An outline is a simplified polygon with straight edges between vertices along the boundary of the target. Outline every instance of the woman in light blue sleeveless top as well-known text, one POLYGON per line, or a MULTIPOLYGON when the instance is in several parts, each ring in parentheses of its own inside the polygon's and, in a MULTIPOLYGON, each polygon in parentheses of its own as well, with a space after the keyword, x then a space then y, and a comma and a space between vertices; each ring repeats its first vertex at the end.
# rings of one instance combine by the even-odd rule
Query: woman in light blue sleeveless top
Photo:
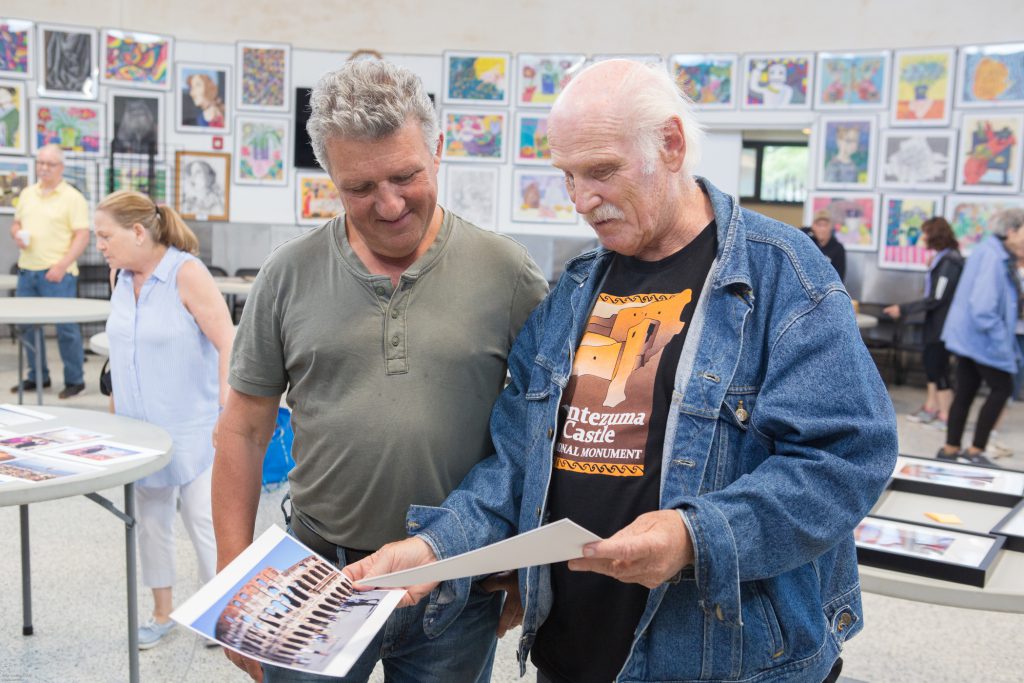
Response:
POLYGON ((210 483, 213 454, 212 436, 227 385, 226 379, 233 329, 226 305, 206 267, 193 255, 198 249, 198 240, 172 208, 156 206, 148 197, 136 192, 115 192, 102 201, 95 214, 97 245, 113 270, 119 270, 111 298, 111 313, 106 326, 109 338, 113 404, 115 413, 159 425, 171 433, 174 451, 169 465, 137 482, 136 497, 143 582, 154 591, 154 615, 139 631, 140 649, 154 646, 174 625, 169 619, 175 575, 173 521, 179 502, 181 515, 198 555, 201 581, 206 582, 214 575, 215 543, 212 524, 210 483))

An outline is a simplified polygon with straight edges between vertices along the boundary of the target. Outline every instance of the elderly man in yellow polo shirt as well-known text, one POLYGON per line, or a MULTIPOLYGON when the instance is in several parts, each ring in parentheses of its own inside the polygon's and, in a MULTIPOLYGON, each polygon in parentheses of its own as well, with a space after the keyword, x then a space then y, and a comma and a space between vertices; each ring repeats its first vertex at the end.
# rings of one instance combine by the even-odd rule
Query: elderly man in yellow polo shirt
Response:
MULTIPOLYGON (((20 192, 14 220, 11 227, 11 236, 20 249, 17 296, 58 297, 74 298, 77 294, 77 259, 85 250, 89 241, 88 205, 82 194, 63 180, 63 150, 52 143, 41 148, 36 157, 37 182, 20 192)), ((57 324, 59 352, 64 365, 64 387, 59 395, 62 399, 76 395, 85 389, 83 370, 83 348, 79 324, 57 324)), ((38 380, 47 388, 51 383, 43 344, 41 363, 43 378, 35 377, 35 349, 28 346, 29 377, 23 382, 25 390, 35 390, 38 380)), ((17 385, 12 388, 12 394, 18 391, 17 385)))

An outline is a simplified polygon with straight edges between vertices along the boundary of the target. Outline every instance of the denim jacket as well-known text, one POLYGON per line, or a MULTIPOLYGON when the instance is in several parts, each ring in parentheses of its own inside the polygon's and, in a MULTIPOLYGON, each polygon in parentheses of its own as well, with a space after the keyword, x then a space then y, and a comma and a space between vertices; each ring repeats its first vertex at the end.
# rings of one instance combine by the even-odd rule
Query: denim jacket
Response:
MULTIPOLYGON (((893 469, 897 450, 895 415, 887 392, 859 334, 849 296, 828 260, 798 230, 746 210, 703 179, 698 179, 713 205, 718 231, 717 255, 696 308, 678 366, 663 453, 660 507, 680 511, 692 541, 696 560, 679 579, 651 590, 619 681, 822 681, 846 640, 862 628, 860 592, 852 530, 872 506, 893 469)), ((510 354, 511 381, 492 411, 491 432, 496 453, 476 466, 440 507, 411 507, 406 529, 429 543, 441 559, 536 528, 545 521, 559 404, 572 369, 573 356, 612 253, 600 248, 571 260, 558 284, 525 324, 510 354)), ((522 670, 535 637, 552 606, 549 566, 532 567, 518 572, 525 612, 519 655, 522 670)), ((443 629, 467 600, 469 579, 440 584, 424 616, 427 631, 443 629)))

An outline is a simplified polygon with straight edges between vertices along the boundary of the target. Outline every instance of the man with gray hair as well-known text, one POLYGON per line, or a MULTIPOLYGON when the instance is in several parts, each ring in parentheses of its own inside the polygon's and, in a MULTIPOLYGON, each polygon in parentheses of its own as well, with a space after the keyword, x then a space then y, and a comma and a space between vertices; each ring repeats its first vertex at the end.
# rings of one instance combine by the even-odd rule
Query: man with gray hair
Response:
MULTIPOLYGON (((412 504, 437 505, 491 449, 487 426, 490 409, 504 383, 508 352, 519 329, 546 292, 546 282, 524 248, 511 239, 478 228, 437 205, 437 175, 443 142, 433 108, 418 77, 408 70, 380 60, 351 62, 322 78, 312 93, 308 129, 317 158, 338 189, 345 213, 278 248, 263 264, 248 299, 235 340, 229 378, 231 389, 220 423, 213 477, 213 510, 220 568, 252 542, 263 458, 283 391, 293 412, 295 467, 290 474, 292 534, 340 567, 406 535, 404 512, 412 504)), ((499 620, 500 596, 487 591, 505 583, 479 587, 464 609, 437 618, 438 606, 451 598, 440 592, 427 604, 396 611, 344 681, 366 680, 380 658, 390 681, 489 681, 499 620)), ((298 674, 227 655, 256 679, 295 681, 298 674)), ((510 600, 508 618, 515 621, 519 600, 510 600)))
MULTIPOLYGON (((542 681, 833 681, 839 676, 841 644, 863 627, 853 531, 884 488, 898 452, 892 403, 859 335, 849 296, 828 260, 798 230, 749 211, 693 173, 702 136, 689 104, 667 73, 625 60, 610 60, 585 69, 563 92, 548 117, 554 166, 562 170, 575 206, 596 232, 602 247, 571 260, 558 284, 525 325, 509 357, 511 381, 494 406, 490 432, 496 453, 476 467, 439 508, 412 508, 407 518, 413 535, 344 570, 357 582, 364 578, 465 552, 567 517, 605 539, 585 546, 580 560, 519 570, 520 594, 525 598, 520 665, 531 655, 542 681)), ((457 611, 469 596, 468 579, 443 583, 457 611)), ((430 584, 410 587, 403 603, 409 605, 436 588, 430 584)))

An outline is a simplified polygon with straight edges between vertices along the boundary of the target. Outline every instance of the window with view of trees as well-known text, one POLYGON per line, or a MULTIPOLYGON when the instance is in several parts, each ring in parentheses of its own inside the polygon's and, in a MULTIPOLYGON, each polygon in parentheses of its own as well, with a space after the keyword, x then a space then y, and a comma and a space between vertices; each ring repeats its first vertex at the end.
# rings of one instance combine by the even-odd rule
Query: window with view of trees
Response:
POLYGON ((801 204, 806 199, 807 189, 807 177, 809 164, 808 147, 805 143, 745 141, 743 145, 741 160, 740 189, 741 199, 770 203, 801 204))

